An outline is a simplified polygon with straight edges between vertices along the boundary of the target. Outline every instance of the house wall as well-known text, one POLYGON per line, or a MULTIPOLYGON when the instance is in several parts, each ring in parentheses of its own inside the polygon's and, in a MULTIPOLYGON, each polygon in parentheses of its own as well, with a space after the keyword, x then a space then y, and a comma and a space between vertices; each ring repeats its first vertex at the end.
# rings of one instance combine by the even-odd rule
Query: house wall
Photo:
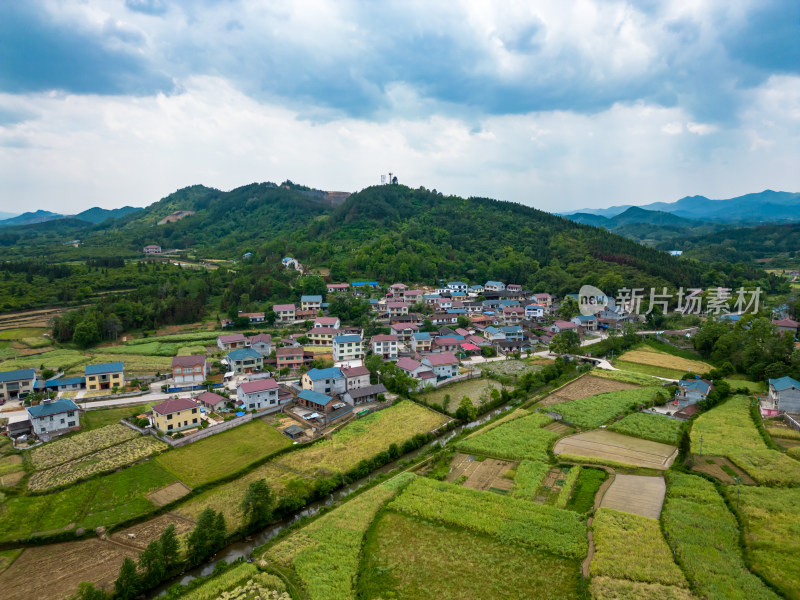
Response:
POLYGON ((789 389, 778 393, 778 404, 777 408, 782 411, 795 413, 800 412, 800 390, 796 389, 789 389))
POLYGON ((353 377, 347 378, 346 383, 346 389, 351 390, 360 388, 365 387, 370 385, 370 378, 369 374, 353 377))
POLYGON ((256 392, 244 393, 240 387, 237 391, 237 398, 243 402, 243 409, 248 411, 254 409, 259 411, 267 409, 274 409, 276 412, 281 406, 278 395, 278 388, 256 392))
POLYGON ((79 411, 68 411, 70 412, 61 413, 54 415, 50 415, 31 419, 33 430, 35 434, 45 434, 67 430, 80 427, 79 416, 79 411))
POLYGON ((123 372, 116 372, 118 373, 113 373, 97 375, 92 375, 86 376, 86 389, 92 391, 90 390, 110 389, 114 387, 120 388, 124 387, 124 377, 123 372))
POLYGON ((261 371, 263 368, 263 357, 259 357, 258 359, 252 358, 242 361, 235 361, 232 370, 237 374, 246 373, 248 370, 253 371, 261 371))
POLYGON ((165 415, 153 412, 153 419, 156 428, 164 432, 178 431, 199 426, 200 420, 198 407, 192 407, 192 408, 165 415))
POLYGON ((23 380, 4 382, 0 383, 0 399, 6 400, 12 397, 16 397, 21 393, 30 393, 33 389, 34 379, 23 380))

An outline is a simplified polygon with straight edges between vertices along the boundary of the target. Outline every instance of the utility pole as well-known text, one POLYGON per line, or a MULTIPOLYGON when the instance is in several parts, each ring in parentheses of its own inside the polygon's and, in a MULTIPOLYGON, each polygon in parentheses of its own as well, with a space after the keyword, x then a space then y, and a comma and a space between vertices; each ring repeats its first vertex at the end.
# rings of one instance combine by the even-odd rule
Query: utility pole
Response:
POLYGON ((702 449, 703 437, 701 433, 700 438, 700 454, 702 457, 702 449))
POLYGON ((740 487, 739 487, 742 480, 740 476, 734 476, 733 478, 736 484, 737 488, 737 512, 739 509, 739 497, 740 487))

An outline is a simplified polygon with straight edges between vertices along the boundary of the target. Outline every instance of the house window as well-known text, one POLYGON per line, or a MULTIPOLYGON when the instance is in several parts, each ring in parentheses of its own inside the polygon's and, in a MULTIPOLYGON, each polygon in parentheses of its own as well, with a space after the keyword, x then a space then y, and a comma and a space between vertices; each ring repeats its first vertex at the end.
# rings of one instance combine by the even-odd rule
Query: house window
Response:
POLYGON ((65 424, 65 419, 61 418, 63 419, 60 419, 60 423, 61 425, 65 424))
POLYGON ((172 414, 168 414, 166 418, 168 419, 166 420, 172 420, 173 415, 172 414))
POLYGON ((192 410, 192 414, 196 414, 197 412, 197 408, 193 408, 192 410))
POLYGON ((70 421, 68 424, 68 427, 73 428, 71 427, 75 427, 75 423, 74 421, 70 421))
POLYGON ((74 411, 70 411, 67 413, 68 417, 73 417, 74 415, 74 411))
POLYGON ((167 428, 168 431, 173 429, 173 425, 171 424, 169 424, 167 428))
POLYGON ((192 422, 195 423, 197 423, 197 418, 194 418, 192 422))

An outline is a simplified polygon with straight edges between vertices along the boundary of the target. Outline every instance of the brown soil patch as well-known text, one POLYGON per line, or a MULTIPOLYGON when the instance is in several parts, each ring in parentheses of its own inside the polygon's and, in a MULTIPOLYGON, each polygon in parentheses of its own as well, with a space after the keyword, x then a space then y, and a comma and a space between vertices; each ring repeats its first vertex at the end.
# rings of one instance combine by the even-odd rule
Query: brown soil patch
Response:
POLYGON ((785 449, 791 448, 795 447, 800 446, 800 440, 794 439, 790 439, 777 437, 773 437, 773 442, 785 449))
POLYGON ((182 482, 176 482, 154 491, 147 495, 147 498, 157 506, 163 506, 180 498, 189 493, 192 490, 182 482))
POLYGON ((567 401, 575 400, 593 396, 602 393, 633 389, 640 387, 636 385, 598 377, 590 375, 585 375, 559 388, 539 402, 539 406, 548 406, 567 401))
POLYGON ((601 429, 589 431, 572 436, 563 438, 556 443, 553 450, 556 455, 563 454, 592 458, 630 465, 659 469, 668 469, 677 455, 677 448, 671 445, 654 442, 620 434, 601 429))
POLYGON ((167 513, 158 517, 112 534, 109 538, 118 544, 141 551, 145 549, 150 542, 158 538, 169 525, 174 524, 178 536, 194 529, 195 522, 190 519, 174 513, 167 513))
POLYGON ((632 475, 624 475, 617 473, 613 482, 603 497, 601 506, 650 518, 659 519, 666 491, 666 485, 663 477, 652 477, 632 475))
POLYGON ((484 491, 492 489, 510 492, 513 486, 513 480, 503 476, 516 464, 511 462, 495 459, 486 459, 482 461, 476 461, 472 456, 460 453, 456 453, 451 463, 451 471, 446 480, 452 482, 463 476, 467 477, 463 484, 464 487, 484 491))
POLYGON ((560 435, 568 434, 574 432, 574 428, 561 422, 556 421, 543 428, 554 432, 560 435))
POLYGON ((728 468, 732 469, 741 479, 743 484, 750 485, 755 485, 754 480, 725 457, 715 456, 706 456, 692 455, 693 471, 707 474, 719 479, 722 483, 731 484, 735 483, 732 476, 727 473, 722 467, 724 464, 728 468), (714 462, 708 462, 709 460, 714 462))
POLYGON ((8 474, 0 477, 0 487, 12 487, 18 484, 26 474, 24 471, 8 474))
POLYGON ((23 461, 22 456, 18 455, 12 455, 5 457, 2 461, 4 465, 14 465, 21 464, 23 461))
POLYGON ((83 541, 28 548, 21 554, 9 568, 0 573, 0 588, 4 600, 61 600, 69 597, 76 592, 79 584, 85 581, 110 590, 118 574, 120 567, 125 557, 136 559, 139 552, 132 550, 127 550, 106 541, 92 539, 83 541))

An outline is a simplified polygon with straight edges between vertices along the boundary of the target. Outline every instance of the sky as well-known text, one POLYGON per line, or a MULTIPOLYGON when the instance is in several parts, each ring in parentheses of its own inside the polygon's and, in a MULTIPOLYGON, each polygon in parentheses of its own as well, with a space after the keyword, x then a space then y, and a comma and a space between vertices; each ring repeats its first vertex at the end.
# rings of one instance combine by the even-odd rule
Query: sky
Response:
POLYGON ((72 215, 90 207, 145 206, 185 186, 200 184, 226 190, 253 182, 290 180, 320 189, 352 192, 380 183, 381 174, 395 173, 401 183, 464 196, 483 196, 522 203, 555 213, 590 207, 670 201, 696 194, 719 199, 765 190, 800 191, 800 3, 796 0, 555 1, 415 0, 392 1, 118 0, 10 0, 0 2, 0 211, 18 213, 39 208, 72 215))

